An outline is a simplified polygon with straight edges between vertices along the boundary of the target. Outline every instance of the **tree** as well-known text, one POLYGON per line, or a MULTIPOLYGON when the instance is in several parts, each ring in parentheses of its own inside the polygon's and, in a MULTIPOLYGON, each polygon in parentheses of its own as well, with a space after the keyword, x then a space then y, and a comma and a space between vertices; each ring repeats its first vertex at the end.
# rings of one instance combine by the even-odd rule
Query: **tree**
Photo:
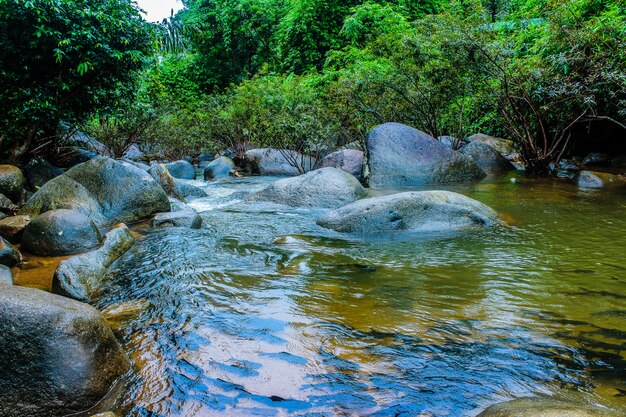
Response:
POLYGON ((1 157, 18 160, 31 150, 37 140, 52 141, 60 121, 76 122, 83 119, 96 109, 110 108, 132 95, 135 74, 143 66, 145 58, 153 48, 152 25, 144 21, 131 0, 0 0, 0 85, 2 89, 0 96, 0 147, 1 157))

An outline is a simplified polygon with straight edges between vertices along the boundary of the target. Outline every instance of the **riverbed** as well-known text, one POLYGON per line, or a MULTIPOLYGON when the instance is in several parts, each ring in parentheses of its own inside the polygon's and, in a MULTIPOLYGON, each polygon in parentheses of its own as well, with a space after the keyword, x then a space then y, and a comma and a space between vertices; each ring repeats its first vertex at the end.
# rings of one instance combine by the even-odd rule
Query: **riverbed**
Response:
MULTIPOLYGON (((342 235, 315 225, 323 211, 244 201, 247 194, 266 186, 277 178, 262 177, 232 178, 211 184, 195 181, 211 195, 188 204, 200 213, 205 223, 201 230, 175 229, 143 232, 143 239, 112 268, 95 306, 103 310, 120 304, 141 306, 138 313, 118 318, 114 329, 133 362, 133 370, 99 407, 126 416, 446 416, 455 417, 474 416, 493 403, 524 396, 551 395, 626 410, 626 193, 607 190, 583 190, 558 181, 526 179, 517 173, 472 184, 441 188, 459 192, 493 207, 508 224, 499 227, 450 232, 370 236, 342 235)), ((369 190, 372 196, 405 190, 369 190)))

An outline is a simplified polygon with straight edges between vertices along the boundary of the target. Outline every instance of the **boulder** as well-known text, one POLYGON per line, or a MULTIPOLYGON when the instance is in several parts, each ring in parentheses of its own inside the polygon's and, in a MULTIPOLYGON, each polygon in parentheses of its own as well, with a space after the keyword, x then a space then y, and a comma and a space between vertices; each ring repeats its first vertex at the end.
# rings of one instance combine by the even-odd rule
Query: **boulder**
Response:
POLYGON ((130 164, 142 170, 148 172, 151 167, 148 165, 144 163, 135 161, 128 159, 122 159, 119 161, 130 164))
POLYGON ((129 370, 130 364, 106 321, 97 310, 88 305, 36 289, 5 285, 0 291, 0 367, 0 416, 49 417, 62 416, 88 410, 97 404, 109 391, 113 384, 129 370))
POLYGON ((267 148, 262 149, 253 149, 246 152, 245 157, 248 169, 251 173, 261 175, 290 176, 296 176, 308 172, 312 170, 316 162, 315 158, 290 150, 278 150, 267 148))
POLYGON ((463 145, 463 141, 457 138, 450 136, 449 136, 443 135, 445 136, 440 136, 437 138, 440 142, 449 147, 455 150, 458 150, 463 145))
POLYGON ((485 134, 475 134, 466 139, 467 142, 473 142, 484 143, 489 145, 509 160, 513 158, 516 153, 513 140, 511 140, 493 137, 485 134))
POLYGON ((4 239, 0 237, 0 264, 8 267, 12 267, 17 264, 21 262, 21 257, 20 253, 14 246, 4 239))
POLYGON ((177 161, 165 164, 171 176, 178 179, 196 179, 196 170, 190 162, 183 160, 177 161))
POLYGON ((201 198, 207 196, 206 192, 198 187, 186 183, 176 179, 171 176, 167 168, 164 164, 155 164, 147 171, 153 178, 165 191, 168 196, 175 198, 181 201, 185 201, 196 198, 201 198))
POLYGON ((205 191, 198 187, 179 180, 175 180, 174 194, 179 200, 187 202, 194 199, 199 198, 207 197, 207 193, 205 191))
POLYGON ((367 135, 366 142, 368 155, 369 183, 372 187, 395 186, 417 186, 421 185, 473 181, 481 179, 487 175, 475 162, 465 155, 452 149, 426 134, 410 127, 397 123, 386 123, 375 128, 367 135))
POLYGON ((16 216, 11 216, 0 220, 0 237, 1 237, 12 243, 19 243, 21 239, 24 228, 30 223, 31 217, 27 215, 20 215, 16 216))
POLYGON ((596 165, 596 166, 601 165, 607 165, 609 162, 609 157, 608 155, 604 153, 592 152, 585 157, 582 162, 585 165, 589 166, 596 165))
POLYGON ((471 142, 461 148, 460 152, 466 155, 475 161, 480 168, 489 173, 501 173, 515 170, 515 167, 503 156, 494 148, 490 145, 480 142, 471 142))
POLYGON ((499 224, 498 215, 493 209, 479 202, 467 197, 456 193, 445 191, 424 191, 420 192, 408 192, 360 200, 331 212, 317 221, 318 225, 340 232, 349 233, 361 233, 365 234, 396 231, 433 231, 452 230, 475 225, 488 226, 499 224))
POLYGON ((64 141, 64 144, 77 147, 89 151, 98 155, 109 157, 113 156, 113 152, 105 145, 97 140, 92 138, 80 131, 76 131, 64 141))
POLYGON ((36 190, 51 180, 61 175, 65 172, 63 169, 51 165, 48 161, 40 157, 37 157, 30 161, 24 168, 24 172, 30 188, 34 191, 36 190))
POLYGON ((2 194, 0 194, 0 213, 3 213, 8 214, 14 212, 19 207, 17 206, 11 202, 12 201, 2 194))
POLYGON ((138 159, 143 158, 144 154, 141 149, 137 144, 131 144, 124 152, 122 156, 122 158, 127 159, 138 159))
POLYGON ((88 251, 100 245, 101 241, 101 235, 95 223, 85 215, 77 211, 64 209, 59 209, 46 212, 34 218, 25 228, 21 239, 22 249, 26 252, 42 256, 58 256, 71 255, 88 251))
POLYGON ((478 415, 478 417, 614 417, 623 416, 623 413, 618 413, 615 411, 586 404, 559 400, 548 398, 522 398, 491 406, 478 415))
POLYGON ((349 173, 360 180, 363 176, 364 152, 359 150, 351 149, 344 149, 331 153, 320 160, 319 165, 321 168, 328 167, 332 167, 341 169, 349 173))
POLYGON ((262 190, 250 196, 250 200, 270 201, 275 203, 298 207, 337 208, 353 202, 366 196, 366 191, 356 178, 348 173, 338 168, 329 167, 315 170, 303 175, 279 180, 262 190))
POLYGON ((67 209, 79 211, 89 217, 99 226, 111 225, 120 222, 135 222, 146 218, 154 213, 170 210, 169 201, 165 192, 148 173, 130 164, 107 158, 91 160, 75 167, 44 185, 23 206, 19 213, 34 216, 56 209, 67 209))
POLYGON ((204 179, 207 181, 216 180, 227 177, 229 176, 231 171, 235 170, 236 168, 235 164, 232 159, 222 156, 209 163, 209 164, 204 170, 204 179))
POLYGON ((202 219, 194 210, 185 210, 181 211, 161 213, 156 214, 154 218, 150 221, 150 226, 155 229, 171 227, 183 227, 193 229, 199 229, 202 225, 202 219))
POLYGON ((22 191, 26 183, 25 177, 20 169, 11 165, 0 165, 0 193, 3 194, 15 203, 19 202, 22 195, 22 191))
POLYGON ((197 157, 198 163, 205 162, 209 162, 213 161, 215 157, 215 153, 211 152, 203 152, 197 157))
POLYGON ((626 176, 612 174, 603 172, 585 171, 581 171, 578 176, 577 185, 582 188, 600 188, 608 186, 621 186, 626 185, 626 176))
MULTIPOLYGON (((13 277, 11 268, 5 265, 0 264, 0 286, 5 285, 13 285, 13 277)), ((2 290, 2 288, 0 288, 0 293, 2 290)))
POLYGON ((54 276, 52 290, 55 293, 82 301, 89 301, 93 295, 102 290, 101 281, 111 264, 121 257, 134 245, 136 240, 128 228, 124 225, 120 225, 112 230, 106 235, 100 248, 84 254, 75 256, 60 262, 54 276))

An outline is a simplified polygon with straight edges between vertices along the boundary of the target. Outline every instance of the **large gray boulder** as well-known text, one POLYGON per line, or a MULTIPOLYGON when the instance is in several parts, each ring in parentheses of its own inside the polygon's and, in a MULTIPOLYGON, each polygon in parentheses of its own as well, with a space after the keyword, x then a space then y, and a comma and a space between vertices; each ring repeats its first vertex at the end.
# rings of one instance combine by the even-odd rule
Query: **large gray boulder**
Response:
POLYGON ((236 168, 235 164, 232 159, 222 156, 209 163, 207 167, 204 170, 203 174, 206 181, 210 181, 228 177, 231 171, 235 170, 236 168))
POLYGON ((39 290, 14 286, 1 286, 0 291, 0 353, 0 415, 16 417, 50 417, 63 416, 87 410, 96 405, 109 391, 112 385, 130 369, 130 362, 120 347, 106 321, 98 311, 88 305, 39 290))
POLYGON ((300 176, 282 179, 275 182, 266 188, 250 196, 250 200, 270 201, 275 203, 298 207, 337 208, 355 201, 366 196, 366 191, 356 178, 350 174, 337 168, 328 167, 319 169, 300 176))
POLYGON ((151 227, 156 229, 172 227, 183 227, 193 229, 199 229, 202 225, 202 218, 193 210, 183 210, 174 212, 160 213, 156 214, 150 223, 151 227))
POLYGON ((397 231, 436 231, 457 229, 475 225, 488 226, 499 224, 498 215, 494 210, 483 204, 470 198, 456 193, 445 191, 424 191, 422 192, 409 192, 360 200, 333 211, 318 220, 319 225, 339 232, 364 234, 397 231))
POLYGON ((41 187, 51 180, 61 175, 65 172, 63 169, 53 166, 45 159, 38 157, 31 160, 24 168, 24 172, 30 188, 34 191, 41 187))
POLYGON ((196 179, 196 170, 190 162, 184 160, 177 161, 165 164, 171 176, 178 179, 196 179))
POLYGON ((375 127, 365 139, 368 153, 369 183, 371 187, 397 186, 416 186, 428 184, 434 184, 463 182, 479 180, 486 176, 485 172, 470 158, 450 148, 427 134, 407 126, 397 123, 388 123, 375 127))
POLYGON ((89 161, 74 167, 62 175, 50 181, 37 191, 26 203, 19 212, 33 217, 51 210, 60 209, 77 210, 90 218, 99 226, 107 226, 122 222, 134 222, 147 218, 154 213, 167 211, 171 208, 166 193, 153 179, 148 173, 130 164, 107 158, 101 158, 89 161))
POLYGON ((360 150, 352 149, 342 149, 326 156, 320 160, 319 165, 321 168, 328 167, 332 167, 341 169, 349 173, 360 180, 363 176, 364 152, 360 150))
POLYGON ((0 194, 3 194, 15 203, 20 201, 24 187, 26 183, 25 177, 20 169, 11 165, 0 165, 0 194))
POLYGON ((515 150, 514 143, 512 140, 494 137, 484 134, 478 133, 480 134, 475 134, 466 139, 467 142, 483 143, 490 146, 500 153, 500 154, 508 159, 512 159, 512 158, 516 152, 515 150))
POLYGON ((494 148, 490 145, 480 142, 471 142, 461 148, 460 152, 466 155, 476 162, 479 167, 488 173, 504 173, 515 169, 515 167, 503 156, 494 148))
POLYGON ((0 237, 1 237, 12 243, 19 243, 21 239, 24 228, 30 223, 31 217, 27 215, 19 215, 17 216, 11 216, 4 218, 0 221, 0 237))
POLYGON ((100 245, 101 237, 99 230, 95 223, 85 215, 77 211, 64 209, 59 209, 46 212, 36 217, 25 227, 21 241, 21 248, 26 252, 42 256, 56 256, 71 255, 88 251, 100 245))
POLYGON ((289 150, 279 150, 266 148, 260 149, 253 149, 246 152, 245 157, 249 171, 253 174, 274 176, 296 176, 311 171, 315 165, 316 161, 313 157, 289 150))
POLYGON ((625 415, 615 411, 590 405, 547 398, 522 398, 491 406, 478 415, 478 417, 616 417, 625 415))
POLYGON ((20 262, 21 262, 21 255, 19 251, 10 243, 1 237, 0 238, 0 265, 4 265, 8 267, 12 267, 20 262))
POLYGON ((101 281, 110 266, 135 245, 136 239, 125 225, 120 225, 112 230, 106 235, 100 248, 84 254, 75 256, 61 262, 56 271, 53 281, 52 292, 86 302, 91 300, 93 296, 103 289, 101 281))

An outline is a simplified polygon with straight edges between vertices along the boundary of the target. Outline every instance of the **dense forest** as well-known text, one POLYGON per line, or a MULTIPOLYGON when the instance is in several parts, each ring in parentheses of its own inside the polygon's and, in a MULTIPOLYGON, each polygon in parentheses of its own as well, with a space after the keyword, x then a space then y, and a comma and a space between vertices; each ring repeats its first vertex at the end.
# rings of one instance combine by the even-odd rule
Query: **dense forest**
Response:
POLYGON ((548 173, 550 164, 567 155, 580 155, 593 150, 615 152, 625 150, 626 119, 626 3, 621 0, 466 0, 460 1, 410 0, 187 0, 183 10, 158 24, 144 22, 134 2, 123 0, 92 2, 85 0, 1 0, 0 5, 0 103, 2 158, 19 161, 36 154, 59 155, 63 136, 77 128, 105 143, 119 156, 136 142, 148 153, 177 157, 228 148, 241 156, 249 146, 288 148, 308 154, 362 140, 366 132, 377 124, 390 121, 401 122, 438 137, 444 135, 460 138, 479 132, 513 139, 529 172, 548 173))

